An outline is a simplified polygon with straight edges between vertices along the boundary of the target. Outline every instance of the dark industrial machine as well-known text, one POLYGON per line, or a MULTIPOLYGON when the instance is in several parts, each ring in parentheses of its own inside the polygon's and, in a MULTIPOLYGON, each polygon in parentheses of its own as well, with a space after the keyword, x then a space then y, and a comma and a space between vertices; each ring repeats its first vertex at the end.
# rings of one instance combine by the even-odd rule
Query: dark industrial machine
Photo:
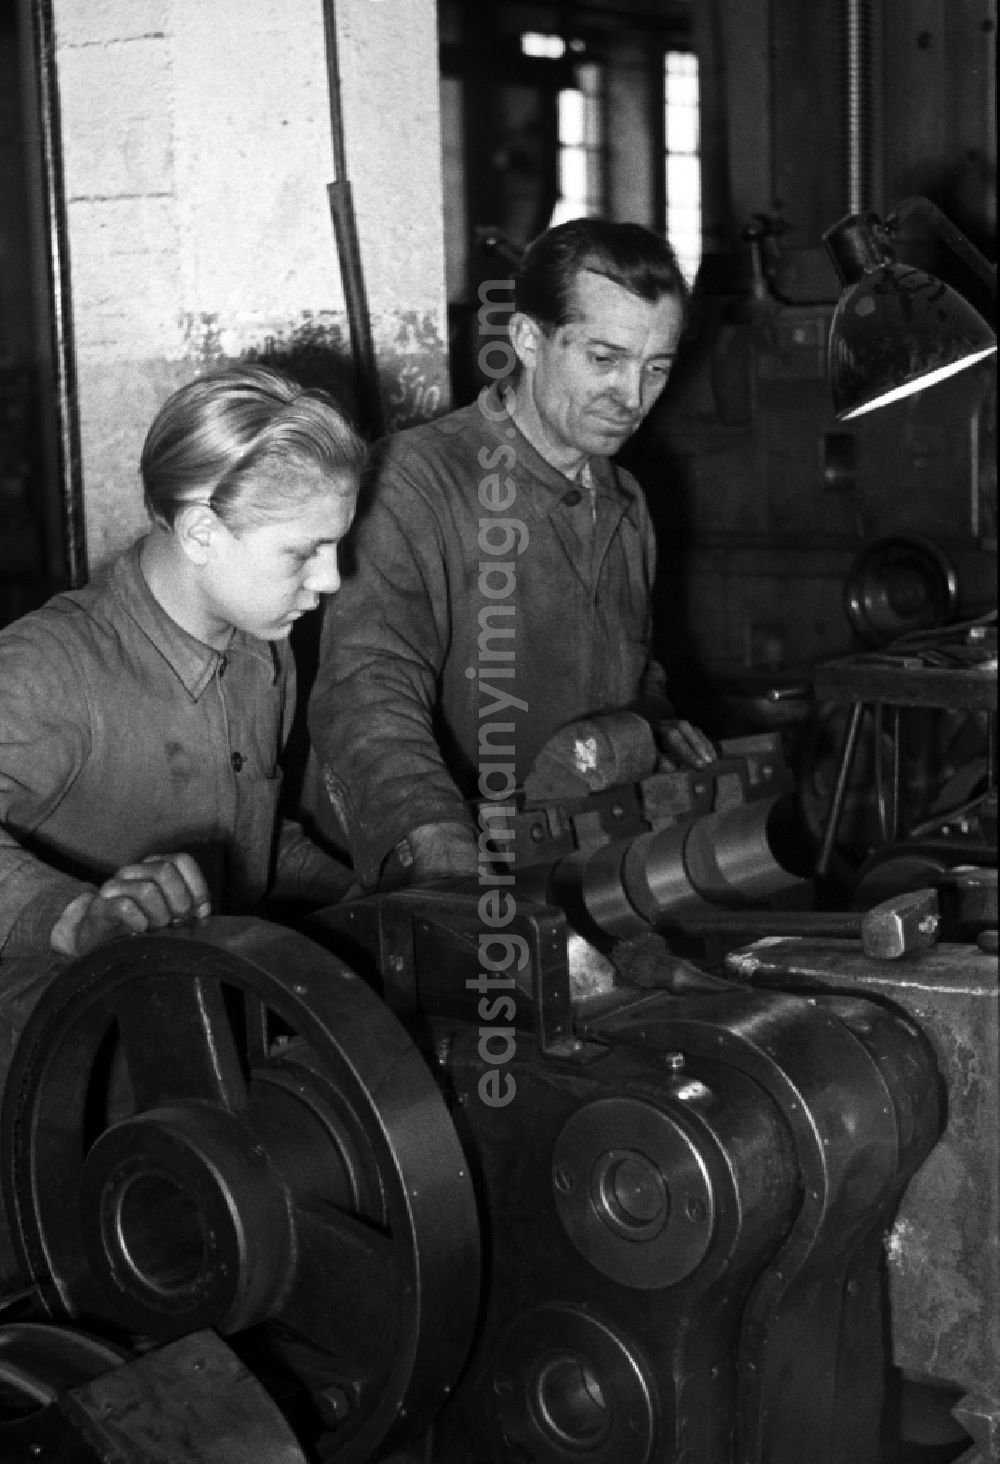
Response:
POLYGON ((432 1073, 397 1020, 355 974, 307 939, 267 923, 219 919, 193 934, 115 945, 76 966, 51 988, 25 1033, 9 1083, 8 1208, 27 1275, 38 1282, 47 1308, 141 1349, 209 1328, 240 1341, 240 1352, 310 1445, 321 1450, 327 1428, 337 1429, 337 1458, 366 1460, 397 1431, 418 1430, 442 1404, 462 1362, 477 1309, 479 1231, 468 1166, 432 1073))
POLYGON ((727 744, 720 761, 696 774, 657 767, 635 724, 580 724, 509 805, 482 809, 481 879, 386 892, 320 912, 305 933, 255 919, 224 919, 120 942, 67 966, 42 995, 19 1041, 2 1109, 5 1203, 21 1279, 0 1314, 0 1452, 5 1460, 431 1461, 454 1464, 881 1464, 904 1437, 899 1382, 918 1377, 958 1409, 945 1414, 964 1459, 996 1459, 998 1333, 996 1223, 997 972, 978 943, 939 944, 936 891, 915 891, 865 913, 817 915, 802 907, 787 771, 774 736, 727 744))

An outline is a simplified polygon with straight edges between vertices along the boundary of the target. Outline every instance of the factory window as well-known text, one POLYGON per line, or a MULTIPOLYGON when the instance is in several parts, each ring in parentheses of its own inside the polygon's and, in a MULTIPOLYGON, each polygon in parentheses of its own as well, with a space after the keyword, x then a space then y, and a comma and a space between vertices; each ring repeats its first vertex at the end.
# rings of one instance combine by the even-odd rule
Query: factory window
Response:
MULTIPOLYGON (((598 214, 603 210, 604 182, 602 159, 603 129, 603 80, 600 65, 578 59, 573 66, 574 86, 561 88, 557 95, 557 124, 558 146, 557 172, 559 195, 549 226, 580 217, 598 214)), ((585 49, 585 43, 577 38, 566 39, 557 35, 527 32, 521 35, 521 50, 527 56, 558 60, 568 51, 580 55, 585 49)))
POLYGON ((664 60, 664 109, 666 232, 676 252, 681 269, 690 284, 694 280, 702 254, 698 58, 692 52, 667 51, 664 60))
POLYGON ((552 226, 572 219, 601 213, 603 205, 603 174, 602 157, 603 105, 601 68, 593 63, 579 63, 575 69, 576 87, 561 90, 558 95, 558 172, 559 196, 551 220, 552 226))
POLYGON ((558 59, 564 55, 566 47, 565 42, 561 36, 530 32, 526 32, 521 35, 521 46, 523 54, 533 57, 548 59, 558 59))

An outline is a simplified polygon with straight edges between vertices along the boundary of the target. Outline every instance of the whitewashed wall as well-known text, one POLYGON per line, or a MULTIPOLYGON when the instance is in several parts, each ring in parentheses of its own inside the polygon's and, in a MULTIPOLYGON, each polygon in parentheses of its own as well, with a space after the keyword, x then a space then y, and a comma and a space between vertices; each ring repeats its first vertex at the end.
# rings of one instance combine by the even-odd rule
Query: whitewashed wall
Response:
MULTIPOLYGON (((321 374, 332 360, 331 387, 349 373, 349 331, 326 186, 335 180, 321 0, 55 0, 56 48, 81 425, 87 555, 92 572, 145 525, 136 465, 144 431, 166 394, 210 363, 247 355, 289 354, 321 374)), ((347 156, 388 426, 399 426, 436 414, 448 406, 436 17, 435 0, 337 0, 336 12, 347 156)))

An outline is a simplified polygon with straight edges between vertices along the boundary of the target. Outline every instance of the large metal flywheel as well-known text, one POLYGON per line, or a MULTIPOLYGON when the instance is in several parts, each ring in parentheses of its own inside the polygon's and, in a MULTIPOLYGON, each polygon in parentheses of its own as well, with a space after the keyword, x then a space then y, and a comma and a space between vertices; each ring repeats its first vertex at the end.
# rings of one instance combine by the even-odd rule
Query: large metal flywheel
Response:
POLYGON ((34 1011, 19 1044, 3 1101, 4 1194, 21 1262, 51 1312, 130 1340, 164 1342, 205 1327, 221 1332, 263 1381, 319 1458, 360 1462, 393 1439, 413 1434, 441 1405, 465 1360, 479 1303, 478 1227, 473 1191, 458 1138, 428 1064, 385 1004, 340 961, 303 935, 259 921, 217 918, 194 928, 126 939, 82 959, 60 974, 34 1011))

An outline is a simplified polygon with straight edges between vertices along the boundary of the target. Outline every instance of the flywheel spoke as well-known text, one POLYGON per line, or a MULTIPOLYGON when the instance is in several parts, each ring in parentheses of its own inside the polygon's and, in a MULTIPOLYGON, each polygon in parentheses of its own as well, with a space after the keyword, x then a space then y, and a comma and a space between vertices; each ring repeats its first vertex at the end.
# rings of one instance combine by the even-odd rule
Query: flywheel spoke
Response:
POLYGON ((241 1109, 246 1100, 246 1080, 240 1046, 234 1028, 234 1016, 242 1018, 238 1004, 228 1004, 222 984, 209 976, 171 974, 146 978, 144 982, 123 989, 115 1006, 126 1064, 138 1108, 143 1111, 169 1101, 203 1100, 229 1110, 241 1109))
POLYGON ((360 1376, 376 1373, 385 1368, 388 1331, 400 1282, 396 1250, 392 1237, 330 1206, 297 1213, 296 1234, 299 1259, 294 1296, 289 1298, 285 1313, 289 1323, 300 1336, 331 1356, 351 1356, 360 1376))
POLYGON ((249 1072, 262 1065, 271 1054, 273 1035, 272 1028, 274 1015, 265 1004, 247 991, 244 995, 245 1027, 245 1038, 249 1072))

